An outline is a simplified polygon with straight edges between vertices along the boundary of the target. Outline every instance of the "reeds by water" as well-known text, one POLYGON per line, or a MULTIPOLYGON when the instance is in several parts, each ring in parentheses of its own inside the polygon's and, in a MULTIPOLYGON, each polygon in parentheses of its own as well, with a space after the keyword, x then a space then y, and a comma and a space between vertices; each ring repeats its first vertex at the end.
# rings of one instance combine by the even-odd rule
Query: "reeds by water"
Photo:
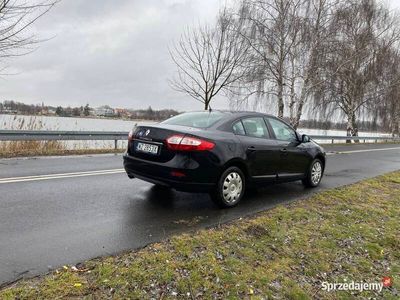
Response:
MULTIPOLYGON (((26 156, 39 155, 48 155, 52 154, 61 153, 67 150, 64 143, 59 141, 10 141, 8 142, 0 142, 0 157, 26 156)), ((31 116, 29 119, 16 115, 14 117, 10 118, 2 123, 0 127, 1 129, 18 130, 43 130, 45 126, 40 118, 40 117, 31 116)))

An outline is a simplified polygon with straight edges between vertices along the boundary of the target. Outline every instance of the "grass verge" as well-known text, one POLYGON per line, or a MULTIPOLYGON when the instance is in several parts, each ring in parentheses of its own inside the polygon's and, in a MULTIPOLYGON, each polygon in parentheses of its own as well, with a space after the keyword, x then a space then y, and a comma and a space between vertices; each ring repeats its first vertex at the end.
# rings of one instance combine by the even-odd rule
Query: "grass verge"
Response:
POLYGON ((45 276, 18 282, 0 291, 0 299, 43 299, 68 298, 164 299, 175 298, 202 299, 218 298, 229 299, 241 298, 262 299, 345 299, 360 298, 399 299, 400 283, 400 172, 396 172, 345 187, 319 193, 309 199, 278 207, 261 213, 249 219, 235 221, 219 227, 173 237, 163 242, 150 245, 138 251, 134 251, 115 256, 91 260, 77 266, 60 268, 45 276), (391 287, 383 288, 382 292, 372 291, 341 291, 329 292, 322 290, 322 282, 381 282, 384 275, 392 277, 393 283, 391 287))

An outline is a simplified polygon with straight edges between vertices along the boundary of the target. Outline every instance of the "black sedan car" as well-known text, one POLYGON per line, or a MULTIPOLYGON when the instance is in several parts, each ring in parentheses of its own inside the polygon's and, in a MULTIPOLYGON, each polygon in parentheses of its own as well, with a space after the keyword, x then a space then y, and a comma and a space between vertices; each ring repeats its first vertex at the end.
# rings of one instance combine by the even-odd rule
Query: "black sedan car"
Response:
POLYGON ((171 187, 177 190, 189 192, 208 192, 215 203, 221 207, 233 207, 242 199, 246 187, 263 185, 269 183, 301 180, 306 187, 316 187, 320 182, 324 172, 326 161, 326 155, 322 147, 312 141, 305 135, 300 136, 291 126, 274 116, 252 112, 202 111, 181 114, 154 125, 137 126, 129 133, 127 150, 124 156, 124 166, 129 178, 138 178, 159 185, 171 187))

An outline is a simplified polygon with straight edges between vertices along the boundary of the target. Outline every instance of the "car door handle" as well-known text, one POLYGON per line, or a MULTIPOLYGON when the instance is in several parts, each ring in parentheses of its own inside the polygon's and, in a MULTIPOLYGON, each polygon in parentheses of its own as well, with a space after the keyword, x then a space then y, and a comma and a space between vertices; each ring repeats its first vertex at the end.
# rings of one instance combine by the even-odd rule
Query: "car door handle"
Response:
POLYGON ((247 149, 247 151, 252 152, 256 151, 256 148, 253 146, 249 146, 247 149))
POLYGON ((287 149, 286 148, 282 148, 281 150, 280 148, 280 152, 285 153, 287 152, 287 149))

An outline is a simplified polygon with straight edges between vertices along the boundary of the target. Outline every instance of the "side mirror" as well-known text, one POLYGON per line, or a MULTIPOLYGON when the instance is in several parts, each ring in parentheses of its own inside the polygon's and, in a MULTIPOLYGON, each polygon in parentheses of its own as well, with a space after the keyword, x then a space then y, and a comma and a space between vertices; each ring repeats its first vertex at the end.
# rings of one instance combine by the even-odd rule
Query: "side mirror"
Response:
POLYGON ((301 142, 303 143, 307 143, 311 141, 309 140, 311 140, 309 136, 305 134, 303 134, 302 137, 301 142))

